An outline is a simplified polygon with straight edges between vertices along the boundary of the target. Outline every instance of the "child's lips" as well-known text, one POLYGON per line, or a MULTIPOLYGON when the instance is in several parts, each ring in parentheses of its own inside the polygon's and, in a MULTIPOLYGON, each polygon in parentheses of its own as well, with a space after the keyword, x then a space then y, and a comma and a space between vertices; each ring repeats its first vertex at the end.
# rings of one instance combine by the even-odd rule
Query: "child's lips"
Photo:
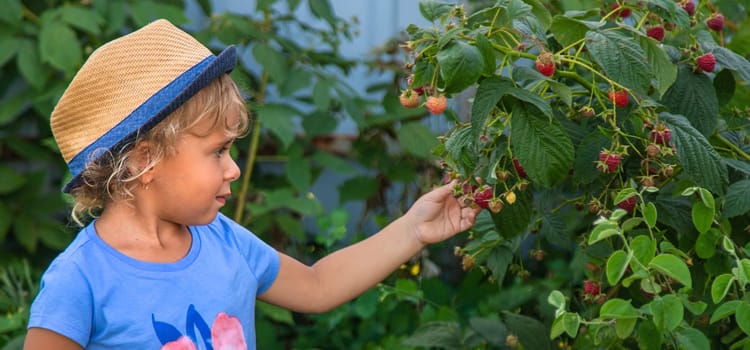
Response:
POLYGON ((227 194, 224 194, 226 195, 222 195, 216 196, 216 200, 221 203, 220 204, 224 205, 229 197, 231 195, 227 194))

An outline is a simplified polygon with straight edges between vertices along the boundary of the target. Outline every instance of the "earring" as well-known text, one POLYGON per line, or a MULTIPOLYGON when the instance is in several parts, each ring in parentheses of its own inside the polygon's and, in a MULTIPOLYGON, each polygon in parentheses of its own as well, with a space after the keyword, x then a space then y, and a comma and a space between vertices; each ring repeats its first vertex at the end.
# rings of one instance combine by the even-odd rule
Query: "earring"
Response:
POLYGON ((148 190, 150 185, 150 181, 149 183, 146 183, 142 184, 142 188, 145 190, 148 190))

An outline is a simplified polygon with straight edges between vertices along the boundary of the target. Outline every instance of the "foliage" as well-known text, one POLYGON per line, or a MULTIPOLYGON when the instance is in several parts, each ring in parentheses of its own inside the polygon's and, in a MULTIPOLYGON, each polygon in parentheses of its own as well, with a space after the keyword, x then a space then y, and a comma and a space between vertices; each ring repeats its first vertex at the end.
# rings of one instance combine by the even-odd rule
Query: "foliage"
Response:
MULTIPOLYGON (((411 74, 405 94, 420 90, 425 101, 432 96, 449 96, 454 105, 471 104, 465 114, 446 112, 455 122, 436 149, 449 179, 457 179, 456 195, 465 203, 489 208, 480 216, 469 241, 455 251, 463 257, 464 268, 484 271, 487 281, 503 289, 526 285, 544 285, 524 305, 496 314, 495 329, 507 331, 509 337, 490 341, 490 345, 542 349, 552 344, 528 335, 531 329, 541 329, 560 346, 576 348, 648 348, 698 349, 747 346, 750 341, 750 310, 746 293, 750 277, 750 248, 747 237, 750 221, 748 88, 750 64, 747 60, 747 12, 735 1, 698 2, 673 0, 553 2, 548 4, 534 0, 505 0, 468 7, 443 1, 421 0, 420 11, 432 26, 408 26, 411 74), (517 325, 519 320, 529 321, 521 330, 517 325)), ((411 343, 431 348, 439 332, 443 344, 461 344, 467 324, 426 323, 425 335, 411 343)))

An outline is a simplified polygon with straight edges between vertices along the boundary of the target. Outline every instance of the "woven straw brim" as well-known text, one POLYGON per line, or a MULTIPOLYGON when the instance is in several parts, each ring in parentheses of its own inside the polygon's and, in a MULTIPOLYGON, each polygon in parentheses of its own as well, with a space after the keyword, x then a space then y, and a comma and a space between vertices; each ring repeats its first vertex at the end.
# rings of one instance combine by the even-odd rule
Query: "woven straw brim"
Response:
POLYGON ((217 56, 189 35, 165 20, 158 20, 134 32, 106 44, 93 52, 66 90, 52 113, 51 120, 52 132, 74 179, 64 187, 66 193, 78 183, 80 173, 87 163, 107 151, 113 151, 139 134, 147 131, 217 77, 232 70, 237 62, 234 47, 230 46, 217 56))

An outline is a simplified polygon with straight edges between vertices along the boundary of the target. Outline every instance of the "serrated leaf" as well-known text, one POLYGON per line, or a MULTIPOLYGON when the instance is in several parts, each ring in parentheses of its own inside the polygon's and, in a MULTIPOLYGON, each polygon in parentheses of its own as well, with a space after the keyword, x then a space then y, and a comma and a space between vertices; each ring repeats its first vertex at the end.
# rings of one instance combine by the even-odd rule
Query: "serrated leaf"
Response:
POLYGON ((500 320, 492 318, 473 317, 469 321, 471 328, 484 338, 488 343, 499 346, 505 344, 508 331, 504 323, 500 320))
POLYGON ((492 77, 481 81, 477 89, 471 111, 471 126, 473 137, 478 138, 481 133, 486 127, 487 118, 500 100, 507 92, 507 91, 513 87, 512 82, 506 79, 498 77, 492 77))
POLYGON ((267 44, 263 43, 258 43, 253 45, 252 50, 253 56, 265 72, 267 72, 272 81, 279 83, 283 82, 286 78, 286 72, 287 68, 286 63, 286 58, 279 51, 267 44))
POLYGON ((419 157, 426 158, 430 158, 432 149, 438 145, 437 137, 427 126, 420 122, 409 122, 402 125, 397 131, 397 135, 399 142, 409 153, 419 157))
POLYGON ((507 247, 502 245, 492 249, 486 261, 487 266, 490 270, 496 281, 498 281, 498 285, 502 285, 502 281, 504 280, 506 273, 514 256, 512 251, 507 247))
POLYGON ((461 347, 462 341, 462 333, 460 325, 456 322, 438 321, 433 321, 420 326, 415 333, 404 339, 402 343, 409 346, 431 348, 436 347, 452 349, 457 349, 461 347))
POLYGON ((624 274, 627 268, 629 263, 632 256, 624 251, 622 250, 616 250, 608 259, 606 265, 606 272, 607 280, 610 285, 614 285, 618 283, 624 274))
POLYGON ((581 139, 580 143, 576 149, 576 153, 574 166, 574 181, 580 184, 588 184, 600 177, 601 173, 596 169, 595 162, 598 158, 598 156, 602 149, 609 148, 613 140, 597 130, 590 133, 581 139))
POLYGON ((534 214, 533 210, 533 199, 531 191, 525 191, 517 194, 517 201, 512 205, 506 205, 500 213, 491 215, 498 231, 503 237, 510 238, 519 235, 528 231, 528 227, 534 214))
POLYGON ((505 322, 505 323, 509 330, 518 337, 520 344, 523 344, 524 348, 531 349, 540 349, 538 350, 550 349, 550 343, 544 335, 549 333, 548 329, 539 321, 533 318, 524 315, 516 314, 506 311, 502 312, 505 322))
POLYGON ((720 275, 716 277, 712 283, 711 288, 711 294, 712 300, 715 304, 719 304, 724 298, 728 292, 731 287, 732 283, 735 279, 733 275, 728 273, 720 275))
POLYGON ((552 18, 552 22, 550 28, 551 33, 552 33, 557 41, 563 46, 568 46, 578 42, 586 36, 586 34, 591 28, 590 26, 579 20, 565 15, 557 15, 552 18))
POLYGON ((655 87, 658 92, 657 98, 660 98, 670 87, 675 81, 677 77, 677 66, 673 64, 659 42, 649 37, 639 36, 639 42, 648 60, 649 66, 653 68, 653 70, 655 81, 655 87))
POLYGON ((748 213, 750 210, 750 188, 750 180, 745 179, 732 183, 729 187, 726 193, 723 207, 722 218, 730 218, 748 213))
POLYGON ((657 296, 651 301, 650 306, 653 317, 653 321, 657 328, 658 329, 663 332, 671 332, 681 323, 684 317, 684 308, 678 297, 672 294, 668 294, 661 297, 657 296))
POLYGON ((484 61, 481 53, 478 48, 463 41, 454 40, 439 51, 436 56, 440 70, 440 74, 445 83, 444 90, 449 93, 462 91, 477 82, 483 71, 484 61))
POLYGON ((648 265, 649 266, 681 283, 689 289, 692 289, 692 279, 688 268, 684 261, 673 255, 669 254, 660 254, 653 258, 648 265))
POLYGON ((541 237, 548 241, 552 245, 565 249, 571 247, 571 240, 570 233, 565 224, 565 219, 562 214, 554 212, 545 211, 542 215, 541 221, 541 225, 539 233, 541 237))
POLYGON ((685 117, 664 112, 659 114, 659 119, 667 124, 672 131, 672 139, 677 151, 677 157, 684 167, 684 174, 698 185, 720 195, 725 193, 725 187, 729 181, 728 174, 726 166, 721 157, 714 148, 702 134, 692 126, 685 117))
MULTIPOLYGON (((697 74, 693 73, 692 68, 686 65, 681 65, 678 70, 677 78, 674 84, 667 90, 662 99, 662 103, 668 107, 671 114, 684 116, 695 129, 705 136, 711 135, 717 126, 719 113, 719 108, 718 99, 710 78, 704 74, 697 74)), ((678 158, 681 153, 678 145, 678 158)), ((672 134, 675 135, 674 129, 672 134)))
POLYGON ((296 130, 296 126, 293 120, 298 114, 293 108, 285 105, 277 104, 266 104, 261 106, 257 113, 258 113, 258 118, 262 125, 267 128, 277 136, 284 146, 285 148, 289 146, 295 138, 296 130))
POLYGON ((727 48, 716 45, 712 45, 707 49, 713 53, 716 59, 716 63, 722 67, 736 72, 743 81, 750 82, 750 62, 743 56, 727 48))
POLYGON ((423 17, 429 21, 436 21, 441 17, 448 14, 455 5, 454 4, 442 1, 430 0, 419 0, 419 10, 423 17))
POLYGON ((645 93, 648 86, 650 85, 653 74, 643 49, 630 37, 628 37, 616 31, 597 31, 586 32, 586 47, 595 61, 601 66, 608 77, 613 80, 638 93, 645 93))
POLYGON ((554 118, 550 119, 540 115, 536 109, 526 104, 515 104, 511 121, 511 145, 515 156, 524 167, 526 172, 533 183, 549 188, 565 179, 572 166, 574 155, 572 142, 560 123, 554 118))

